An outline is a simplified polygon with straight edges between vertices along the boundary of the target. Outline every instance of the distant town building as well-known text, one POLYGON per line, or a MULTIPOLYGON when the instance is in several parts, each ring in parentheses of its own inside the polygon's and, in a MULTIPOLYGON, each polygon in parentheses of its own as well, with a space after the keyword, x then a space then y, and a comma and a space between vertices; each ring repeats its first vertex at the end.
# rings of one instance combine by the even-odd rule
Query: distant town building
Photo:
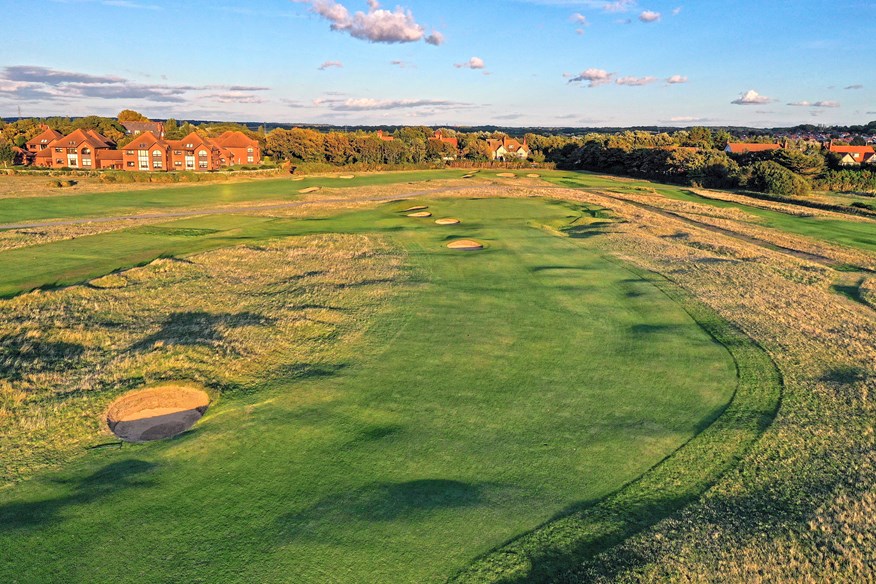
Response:
POLYGON ((386 141, 392 141, 395 139, 393 136, 386 134, 381 130, 377 130, 377 136, 379 140, 386 141))

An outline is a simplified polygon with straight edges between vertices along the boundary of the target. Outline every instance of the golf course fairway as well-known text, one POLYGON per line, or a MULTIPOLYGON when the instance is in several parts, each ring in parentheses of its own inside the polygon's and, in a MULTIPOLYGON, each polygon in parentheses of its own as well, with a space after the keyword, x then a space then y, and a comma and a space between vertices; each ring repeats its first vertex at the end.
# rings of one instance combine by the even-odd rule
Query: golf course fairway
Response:
MULTIPOLYGON (((338 362, 307 377, 269 383, 255 392, 224 397, 188 432, 171 440, 92 450, 72 463, 0 491, 0 582, 441 582, 453 577, 477 559, 552 520, 596 503, 639 478, 711 425, 732 401, 740 381, 733 355, 652 279, 626 267, 600 250, 599 237, 563 236, 561 229, 589 213, 584 206, 539 199, 420 200, 435 216, 460 218, 454 227, 403 215, 411 200, 316 221, 280 219, 269 229, 259 222, 259 234, 272 238, 318 232, 378 234, 404 255, 405 271, 388 303, 338 362), (446 248, 453 239, 472 239, 485 245, 482 251, 458 251, 446 248)), ((216 226, 208 217, 167 223, 197 230, 199 222, 216 226)), ((253 221, 237 216, 238 233, 253 221)))

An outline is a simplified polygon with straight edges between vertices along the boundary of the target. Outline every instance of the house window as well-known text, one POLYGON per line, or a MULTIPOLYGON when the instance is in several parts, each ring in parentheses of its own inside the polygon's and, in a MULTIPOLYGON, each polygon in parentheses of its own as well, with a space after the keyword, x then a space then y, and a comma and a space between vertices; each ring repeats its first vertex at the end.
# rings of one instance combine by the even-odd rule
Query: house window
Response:
POLYGON ((160 157, 162 154, 163 153, 159 150, 154 150, 152 154, 153 154, 153 157, 160 157))
POLYGON ((205 151, 201 151, 197 154, 202 158, 206 158, 207 156, 207 152, 205 151))
POLYGON ((61 148, 55 148, 55 152, 58 153, 62 153, 63 151, 63 149, 61 148))
POLYGON ((153 168, 157 169, 161 169, 163 168, 163 164, 160 160, 157 160, 153 161, 153 168))
POLYGON ((126 163, 127 167, 134 167, 135 165, 136 164, 132 161, 129 161, 126 163))
POLYGON ((254 157, 252 156, 248 156, 247 161, 249 163, 253 163, 254 161, 254 157))
POLYGON ((250 146, 247 150, 248 153, 253 153, 254 151, 255 150, 251 147, 250 146))
POLYGON ((189 148, 190 149, 194 147, 192 143, 188 143, 187 145, 186 143, 186 148, 189 148))
POLYGON ((182 163, 179 161, 175 161, 174 164, 174 166, 182 166, 182 163))
POLYGON ((134 151, 132 150, 127 150, 126 153, 128 155, 134 155, 134 151))
POLYGON ((90 149, 86 148, 82 149, 82 155, 87 155, 91 154, 91 153, 90 149))
POLYGON ((82 166, 87 167, 85 166, 89 167, 92 166, 92 160, 89 158, 83 158, 82 161, 82 166))
POLYGON ((181 155, 182 153, 182 151, 180 150, 174 150, 173 153, 175 155, 181 155))
POLYGON ((149 153, 148 150, 138 150, 138 154, 139 168, 141 169, 148 170, 149 166, 149 162, 148 157, 149 153))
POLYGON ((208 168, 208 164, 206 161, 203 161, 199 162, 199 167, 202 169, 206 169, 208 168))

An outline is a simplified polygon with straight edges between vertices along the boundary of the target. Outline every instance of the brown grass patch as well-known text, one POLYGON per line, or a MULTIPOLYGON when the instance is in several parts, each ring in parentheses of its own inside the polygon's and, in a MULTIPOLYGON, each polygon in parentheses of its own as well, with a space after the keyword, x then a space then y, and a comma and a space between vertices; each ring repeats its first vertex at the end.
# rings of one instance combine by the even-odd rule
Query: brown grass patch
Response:
POLYGON ((176 384, 167 384, 159 386, 127 393, 113 402, 106 413, 106 421, 110 430, 122 440, 130 442, 146 442, 173 437, 184 432, 193 426, 205 413, 210 403, 210 399, 207 393, 201 389, 191 386, 176 384))

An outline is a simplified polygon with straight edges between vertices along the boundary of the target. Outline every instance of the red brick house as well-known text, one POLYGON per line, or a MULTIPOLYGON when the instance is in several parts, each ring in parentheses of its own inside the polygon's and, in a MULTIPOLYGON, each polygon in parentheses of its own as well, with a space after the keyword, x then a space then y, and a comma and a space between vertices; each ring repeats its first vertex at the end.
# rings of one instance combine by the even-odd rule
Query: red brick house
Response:
POLYGON ((489 148, 491 160, 499 160, 504 161, 508 159, 526 159, 530 154, 525 137, 522 143, 515 139, 506 136, 500 140, 488 139, 487 144, 489 148))
POLYGON ((139 135, 121 150, 124 171, 165 171, 171 168, 171 152, 169 144, 149 131, 139 135))
MULTIPOLYGON (((78 129, 49 143, 34 155, 34 165, 52 168, 70 168, 88 170, 107 168, 102 162, 103 159, 110 160, 115 159, 114 155, 106 155, 113 150, 114 145, 106 138, 93 130, 87 130, 78 129)), ((42 145, 42 137, 38 143, 42 145)))
POLYGON ((458 139, 456 138, 444 137, 440 131, 436 131, 433 136, 428 139, 442 142, 450 145, 454 148, 458 150, 458 139))
POLYGON ((377 131, 377 136, 379 140, 386 141, 393 141, 395 138, 392 136, 384 133, 381 129, 377 131))
POLYGON ((261 161, 260 147, 258 141, 248 137, 240 131, 228 131, 211 141, 227 153, 223 156, 221 161, 223 165, 231 166, 236 165, 248 165, 259 164, 261 161))
POLYGON ((211 171, 220 169, 222 155, 220 147, 194 132, 182 139, 168 142, 171 152, 172 170, 197 171, 211 171))

